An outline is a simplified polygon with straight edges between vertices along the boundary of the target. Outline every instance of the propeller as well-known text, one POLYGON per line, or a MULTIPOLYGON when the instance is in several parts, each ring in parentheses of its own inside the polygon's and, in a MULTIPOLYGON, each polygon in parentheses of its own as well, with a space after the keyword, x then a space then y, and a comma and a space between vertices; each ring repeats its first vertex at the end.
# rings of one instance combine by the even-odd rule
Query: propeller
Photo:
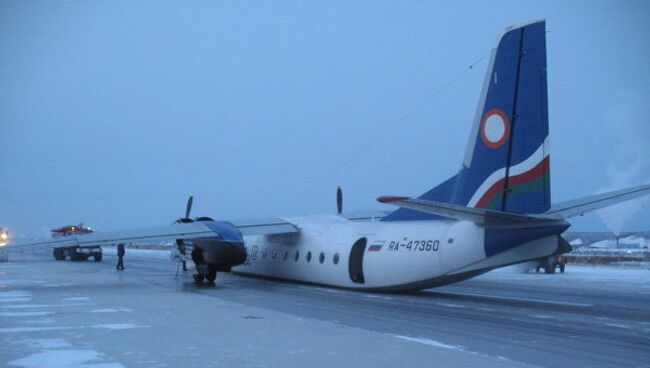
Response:
POLYGON ((193 196, 191 195, 188 199, 186 210, 185 218, 189 218, 189 217, 191 210, 193 202, 193 196))
POLYGON ((192 195, 188 198, 185 216, 184 218, 180 218, 176 220, 176 223, 190 223, 195 221, 189 217, 191 210, 193 201, 193 197, 192 195))
MULTIPOLYGON (((182 264, 183 271, 187 271, 186 260, 186 247, 183 239, 176 239, 176 244, 179 254, 179 258, 180 262, 177 268, 176 277, 178 277, 179 269, 182 264)), ((193 197, 194 196, 190 195, 187 202, 185 217, 177 219, 175 223, 191 223, 195 221, 189 218, 193 202, 193 197)))
POLYGON ((342 213, 343 205, 343 195, 342 190, 340 186, 339 187, 338 185, 336 194, 337 208, 337 213, 340 214, 342 213))

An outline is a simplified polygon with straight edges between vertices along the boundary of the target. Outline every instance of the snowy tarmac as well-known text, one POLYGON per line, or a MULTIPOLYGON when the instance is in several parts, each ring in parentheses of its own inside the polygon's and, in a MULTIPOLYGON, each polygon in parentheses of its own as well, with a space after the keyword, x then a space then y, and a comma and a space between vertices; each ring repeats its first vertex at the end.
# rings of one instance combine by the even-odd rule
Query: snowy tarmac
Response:
POLYGON ((458 284, 409 294, 373 294, 223 274, 219 274, 217 287, 195 287, 189 275, 175 279, 176 265, 168 260, 168 252, 127 250, 125 272, 114 271, 115 260, 108 250, 103 262, 56 262, 49 256, 12 255, 9 263, 0 263, 0 367, 177 367, 181 366, 222 367, 300 367, 307 366, 376 367, 412 366, 417 367, 521 367, 528 366, 561 367, 650 367, 650 270, 568 266, 566 274, 523 274, 508 270, 498 270, 458 284))

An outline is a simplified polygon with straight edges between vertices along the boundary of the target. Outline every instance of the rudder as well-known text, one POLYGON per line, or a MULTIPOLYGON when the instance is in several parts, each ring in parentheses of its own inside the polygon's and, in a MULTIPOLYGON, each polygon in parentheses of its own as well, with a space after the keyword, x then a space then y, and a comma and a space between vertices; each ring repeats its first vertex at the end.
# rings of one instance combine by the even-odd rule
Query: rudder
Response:
MULTIPOLYGON (((548 118, 547 95, 545 21, 537 21, 514 27, 509 27, 500 39, 498 46, 492 52, 463 165, 457 175, 418 198, 516 213, 545 213, 550 207, 550 171, 548 141, 548 118)), ((388 221, 436 219, 440 217, 406 209, 398 209, 383 219, 388 221)))

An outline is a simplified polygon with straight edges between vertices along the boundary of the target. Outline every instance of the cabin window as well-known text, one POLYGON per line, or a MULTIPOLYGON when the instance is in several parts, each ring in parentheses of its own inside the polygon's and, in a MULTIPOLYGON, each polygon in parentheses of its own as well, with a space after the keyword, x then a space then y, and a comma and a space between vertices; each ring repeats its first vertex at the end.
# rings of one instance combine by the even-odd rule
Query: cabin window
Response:
POLYGON ((267 256, 267 252, 265 249, 263 253, 263 258, 266 258, 267 256))
POLYGON ((323 252, 321 252, 319 257, 319 261, 321 264, 324 263, 325 259, 325 256, 323 252))
POLYGON ((335 254, 333 257, 333 262, 336 266, 338 264, 339 260, 339 255, 340 254, 336 253, 335 254))
POLYGON ((306 256, 306 261, 309 263, 311 260, 311 252, 309 251, 306 256))
POLYGON ((299 259, 300 255, 299 251, 296 251, 295 254, 294 261, 296 261, 296 263, 299 259))
POLYGON ((285 251, 283 258, 284 261, 286 261, 288 257, 288 251, 285 251))

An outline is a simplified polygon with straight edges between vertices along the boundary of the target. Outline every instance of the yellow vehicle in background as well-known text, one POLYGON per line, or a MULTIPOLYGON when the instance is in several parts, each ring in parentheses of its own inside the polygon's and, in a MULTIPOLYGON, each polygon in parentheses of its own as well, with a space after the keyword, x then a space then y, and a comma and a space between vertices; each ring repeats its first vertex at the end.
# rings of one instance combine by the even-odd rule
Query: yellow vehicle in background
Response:
POLYGON ((2 227, 0 227, 0 246, 4 246, 8 244, 9 237, 9 233, 7 229, 2 227))

